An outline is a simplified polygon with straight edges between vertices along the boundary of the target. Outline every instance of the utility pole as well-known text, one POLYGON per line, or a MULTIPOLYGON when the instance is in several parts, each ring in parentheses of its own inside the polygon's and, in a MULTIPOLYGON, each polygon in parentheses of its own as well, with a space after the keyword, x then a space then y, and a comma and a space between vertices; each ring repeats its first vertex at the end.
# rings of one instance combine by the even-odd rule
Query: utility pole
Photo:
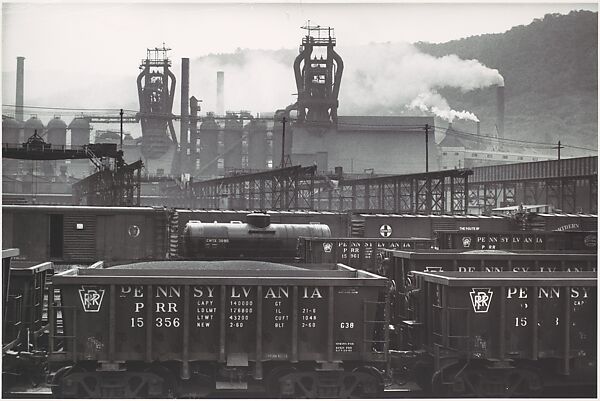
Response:
POLYGON ((557 146, 555 147, 553 147, 553 149, 557 149, 558 157, 558 161, 562 160, 561 159, 561 149, 565 147, 563 146, 561 146, 561 142, 559 139, 557 146))
POLYGON ((286 120, 285 115, 282 120, 282 140, 281 159, 281 163, 280 167, 283 168, 284 168, 285 156, 285 130, 286 120))
POLYGON ((123 113, 124 115, 123 109, 120 109, 120 149, 122 152, 123 148, 123 113))
POLYGON ((425 124, 425 134, 426 132, 425 145, 426 143, 425 150, 426 172, 428 172, 428 141, 429 143, 428 137, 429 125, 427 124, 425 124))

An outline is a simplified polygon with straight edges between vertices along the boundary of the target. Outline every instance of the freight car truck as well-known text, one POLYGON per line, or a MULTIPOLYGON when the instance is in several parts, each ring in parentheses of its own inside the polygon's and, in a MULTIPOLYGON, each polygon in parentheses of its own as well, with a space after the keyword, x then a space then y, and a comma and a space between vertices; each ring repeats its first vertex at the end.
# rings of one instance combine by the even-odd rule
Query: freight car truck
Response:
POLYGON ((164 397, 169 395, 193 397, 204 396, 217 390, 266 391, 275 396, 302 397, 367 397, 379 395, 384 388, 380 370, 387 361, 388 313, 387 309, 388 279, 341 265, 323 265, 306 268, 263 262, 249 261, 187 262, 148 262, 102 269, 73 269, 55 276, 52 283, 61 293, 62 303, 51 308, 51 339, 50 362, 55 372, 52 383, 54 393, 61 397, 164 397))
POLYGON ((583 386, 597 388, 597 275, 592 272, 476 272, 468 273, 456 272, 414 272, 415 280, 409 296, 409 315, 402 323, 410 334, 403 341, 403 349, 417 351, 418 361, 411 370, 424 387, 430 387, 435 395, 482 397, 512 397, 540 395, 542 390, 561 385, 579 389, 583 386))

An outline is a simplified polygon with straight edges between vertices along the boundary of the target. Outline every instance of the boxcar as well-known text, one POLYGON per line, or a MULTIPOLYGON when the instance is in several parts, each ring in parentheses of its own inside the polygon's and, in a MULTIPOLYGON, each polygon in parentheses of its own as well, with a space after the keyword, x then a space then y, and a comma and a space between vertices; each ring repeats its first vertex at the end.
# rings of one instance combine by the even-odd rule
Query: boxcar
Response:
POLYGON ((61 263, 90 263, 98 260, 115 261, 125 261, 155 259, 164 259, 167 253, 168 235, 168 211, 163 208, 139 207, 48 206, 35 205, 2 206, 2 217, 3 247, 18 247, 21 253, 19 259, 31 261, 53 261, 61 263))
POLYGON ((376 271, 378 264, 378 249, 381 248, 407 250, 424 249, 430 249, 434 244, 434 240, 423 238, 307 238, 301 237, 298 241, 298 256, 301 261, 307 263, 342 263, 349 266, 370 271, 376 271))
POLYGON ((549 231, 598 231, 598 224, 597 215, 593 214, 574 214, 552 213, 540 213, 536 214, 531 214, 527 216, 527 225, 535 229, 549 231))
POLYGON ((439 230, 484 231, 508 231, 518 229, 512 220, 506 217, 494 216, 454 215, 429 215, 367 214, 353 215, 352 228, 352 237, 383 238, 406 238, 410 237, 433 238, 434 231, 439 230))
POLYGON ((57 350, 51 340, 51 363, 64 366, 54 375, 53 387, 56 394, 65 397, 101 397, 198 396, 224 389, 263 389, 277 396, 331 397, 364 396, 378 395, 383 387, 378 367, 387 361, 387 279, 341 265, 302 268, 286 265, 251 261, 187 262, 151 262, 101 269, 74 269, 54 276, 54 285, 62 293, 63 305, 52 309, 52 317, 58 309, 62 312, 64 333, 59 334, 51 327, 52 340, 64 340, 64 348, 57 350))
POLYGON ((499 232, 474 232, 442 230, 435 232, 438 249, 488 250, 559 250, 578 251, 597 252, 597 231, 521 231, 499 232))
POLYGON ((528 396, 538 394, 544 388, 560 385, 578 386, 585 385, 596 386, 597 331, 597 278, 595 273, 587 272, 572 273, 560 272, 521 272, 479 273, 439 272, 435 273, 415 272, 415 280, 411 296, 412 312, 402 324, 412 334, 406 346, 425 351, 424 363, 419 372, 421 376, 431 378, 430 384, 436 394, 482 397, 528 396))

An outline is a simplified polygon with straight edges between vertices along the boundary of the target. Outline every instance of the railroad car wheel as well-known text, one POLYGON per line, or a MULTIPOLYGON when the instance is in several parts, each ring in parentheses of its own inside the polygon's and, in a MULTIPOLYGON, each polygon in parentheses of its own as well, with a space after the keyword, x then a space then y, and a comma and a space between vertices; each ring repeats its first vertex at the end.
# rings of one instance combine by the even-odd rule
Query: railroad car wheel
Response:
POLYGON ((483 366, 475 367, 470 367, 459 371, 457 366, 453 366, 441 372, 437 372, 432 381, 434 394, 440 396, 461 396, 490 398, 491 397, 531 397, 537 395, 541 389, 539 378, 535 373, 529 370, 516 368, 500 369, 492 369, 483 366))
POLYGON ((352 374, 345 374, 343 381, 343 386, 340 390, 339 398, 375 398, 381 396, 384 390, 384 381, 382 375, 376 368, 369 366, 363 366, 353 370, 352 374))
POLYGON ((144 373, 150 373, 156 376, 156 378, 149 381, 147 390, 148 394, 148 398, 177 398, 177 382, 175 377, 169 369, 160 365, 155 365, 146 369, 144 373))
POLYGON ((78 398, 83 395, 84 396, 86 395, 80 391, 78 382, 70 382, 68 376, 73 374, 82 373, 86 372, 86 370, 80 366, 74 365, 76 366, 69 366, 60 368, 54 375, 52 379, 51 385, 51 389, 52 393, 55 398, 78 398), (64 386, 76 386, 76 391, 72 392, 72 394, 68 393, 65 395, 64 386))
POLYGON ((266 384, 267 391, 270 395, 278 398, 291 397, 294 395, 295 390, 293 381, 288 378, 287 380, 283 380, 285 376, 297 371, 295 368, 287 366, 281 366, 283 367, 278 367, 271 370, 267 379, 266 384))
POLYGON ((506 395, 509 397, 535 397, 541 395, 542 387, 539 376, 534 371, 523 369, 516 369, 513 371, 508 371, 505 378, 506 388, 506 395))
POLYGON ((62 390, 62 382, 61 384, 62 378, 74 367, 70 366, 66 366, 68 367, 63 367, 58 370, 54 375, 50 384, 51 389, 52 393, 55 398, 64 398, 62 390))

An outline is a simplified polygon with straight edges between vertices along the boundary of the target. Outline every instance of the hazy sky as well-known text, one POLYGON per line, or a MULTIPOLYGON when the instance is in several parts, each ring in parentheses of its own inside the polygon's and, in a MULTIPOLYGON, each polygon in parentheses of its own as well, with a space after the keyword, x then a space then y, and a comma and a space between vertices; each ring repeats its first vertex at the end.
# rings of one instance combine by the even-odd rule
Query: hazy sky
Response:
MULTIPOLYGON (((52 105, 53 95, 61 102, 60 106, 87 107, 119 107, 119 96, 136 101, 135 83, 130 80, 137 74, 140 60, 144 58, 146 48, 164 44, 173 49, 170 55, 176 65, 182 57, 194 58, 210 53, 231 52, 238 48, 266 49, 297 48, 304 31, 299 28, 309 20, 313 23, 334 27, 339 47, 376 42, 442 42, 478 34, 503 32, 517 25, 525 25, 547 13, 567 13, 574 9, 598 10, 597 3, 428 3, 379 3, 357 4, 271 3, 267 4, 245 3, 231 4, 189 3, 48 3, 4 2, 2 6, 2 36, 3 104, 13 104, 15 94, 14 74, 17 56, 25 56, 25 105, 52 105), (95 91, 81 92, 87 87, 97 87, 99 82, 111 91, 115 105, 108 106, 105 99, 95 99, 95 91), (70 100, 69 93, 87 93, 70 100)), ((293 73, 290 65, 290 79, 293 73)))

